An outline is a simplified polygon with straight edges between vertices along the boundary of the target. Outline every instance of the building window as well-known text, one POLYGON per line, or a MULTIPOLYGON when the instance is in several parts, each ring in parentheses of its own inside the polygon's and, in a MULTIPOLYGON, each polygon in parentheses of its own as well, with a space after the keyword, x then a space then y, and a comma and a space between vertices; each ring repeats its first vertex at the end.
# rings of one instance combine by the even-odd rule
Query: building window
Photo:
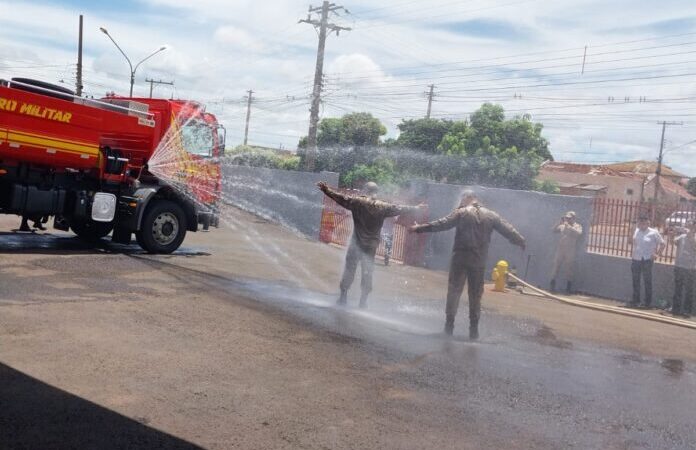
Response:
POLYGON ((629 188, 627 188, 626 191, 626 195, 633 195, 633 189, 629 188))

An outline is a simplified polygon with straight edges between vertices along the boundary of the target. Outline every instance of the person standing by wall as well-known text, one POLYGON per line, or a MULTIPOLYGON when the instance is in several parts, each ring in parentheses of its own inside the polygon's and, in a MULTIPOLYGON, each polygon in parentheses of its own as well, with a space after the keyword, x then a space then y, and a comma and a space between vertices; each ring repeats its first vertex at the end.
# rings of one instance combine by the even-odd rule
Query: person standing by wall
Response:
POLYGON ((677 249, 674 270, 674 280, 675 284, 672 311, 673 314, 687 317, 691 316, 695 293, 694 289, 696 281, 696 222, 692 220, 688 223, 686 232, 679 235, 674 240, 677 249))
POLYGON ((446 217, 425 224, 415 225, 409 229, 414 232, 434 232, 447 230, 456 227, 456 231, 450 266, 447 295, 445 331, 446 335, 453 335, 454 323, 464 286, 468 281, 469 313, 470 324, 469 333, 470 339, 474 340, 479 338, 478 327, 481 309, 481 302, 484 286, 484 273, 491 236, 494 229, 512 243, 525 249, 525 238, 517 232, 515 228, 493 211, 481 206, 472 191, 465 191, 462 195, 461 205, 446 217))
POLYGON ((576 214, 572 211, 568 211, 561 219, 560 223, 554 227, 553 232, 560 234, 554 259, 551 284, 551 290, 555 292, 556 286, 556 281, 559 276, 566 280, 566 291, 568 294, 572 293, 572 285, 574 268, 578 244, 583 232, 582 226, 576 222, 576 214))
POLYGON ((648 308, 652 305, 652 274, 654 261, 657 256, 661 255, 665 247, 664 240, 658 231, 654 228, 649 227, 650 222, 647 216, 642 215, 638 217, 637 227, 633 236, 633 244, 632 263, 631 267, 633 283, 633 295, 629 306, 648 308), (644 302, 640 304, 640 296, 641 278, 643 279, 645 294, 644 302))
POLYGON ((425 207, 424 204, 413 206, 399 205, 386 202, 377 199, 378 185, 373 182, 366 183, 363 195, 347 195, 333 189, 324 182, 319 182, 317 185, 322 192, 341 206, 351 211, 354 226, 353 233, 347 251, 344 270, 340 284, 340 295, 337 303, 344 306, 347 302, 347 293, 354 280, 356 270, 359 262, 361 267, 361 294, 359 306, 363 308, 367 307, 367 298, 372 289, 372 277, 374 265, 375 254, 380 242, 381 232, 385 218, 397 216, 404 213, 417 211, 425 207))

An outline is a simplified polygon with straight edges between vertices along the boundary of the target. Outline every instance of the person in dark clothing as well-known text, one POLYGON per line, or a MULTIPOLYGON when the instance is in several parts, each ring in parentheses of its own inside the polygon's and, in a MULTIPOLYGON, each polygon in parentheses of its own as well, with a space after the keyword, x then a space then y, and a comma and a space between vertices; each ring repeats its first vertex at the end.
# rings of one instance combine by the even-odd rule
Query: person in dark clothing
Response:
POLYGON ((456 231, 449 273, 446 311, 445 334, 453 335, 454 323, 464 285, 468 280, 469 314, 470 323, 469 334, 471 340, 478 339, 479 334, 478 329, 481 307, 481 299, 483 292, 485 266, 492 232, 495 230, 515 245, 525 248, 525 239, 515 228, 493 211, 481 206, 472 191, 465 191, 460 206, 447 216, 429 223, 411 226, 411 232, 434 232, 447 230, 456 227, 456 231))
POLYGON ((350 195, 341 193, 331 188, 324 181, 316 184, 324 194, 332 199, 341 206, 351 211, 354 227, 353 232, 346 255, 345 265, 340 285, 340 295, 337 303, 344 306, 347 302, 347 293, 354 280, 358 262, 361 266, 361 288, 360 307, 364 309, 367 305, 367 298, 372 289, 372 276, 374 265, 375 254, 380 241, 381 231, 385 218, 396 216, 421 209, 425 205, 411 206, 393 204, 376 199, 378 188, 376 183, 370 182, 365 185, 365 191, 363 195, 350 195))
POLYGON ((692 311, 695 291, 694 290, 696 279, 696 222, 690 221, 687 225, 687 231, 676 237, 674 241, 677 248, 674 269, 674 279, 675 285, 672 309, 672 314, 688 317, 691 315, 692 311))

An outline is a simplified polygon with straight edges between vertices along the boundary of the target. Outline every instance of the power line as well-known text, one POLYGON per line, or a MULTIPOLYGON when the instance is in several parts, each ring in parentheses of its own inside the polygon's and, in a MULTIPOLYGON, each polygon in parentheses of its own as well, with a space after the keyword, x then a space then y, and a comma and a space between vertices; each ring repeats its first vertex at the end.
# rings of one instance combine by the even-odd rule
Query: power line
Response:
POLYGON ((693 140, 686 143, 679 145, 675 147, 668 148, 668 149, 664 151, 664 154, 669 153, 673 151, 678 150, 696 143, 696 140, 693 140))
MULTIPOLYGON (((490 82, 510 79, 513 75, 517 79, 547 79, 554 78, 558 79, 562 77, 577 78, 576 71, 555 73, 539 73, 540 70, 576 66, 576 63, 550 66, 504 70, 505 76, 496 78, 484 77, 467 79, 479 75, 500 74, 501 70, 474 72, 467 74, 458 74, 418 77, 399 81, 383 80, 373 80, 369 82, 375 86, 360 87, 361 90, 381 90, 386 86, 396 88, 418 87, 422 83, 416 83, 415 80, 435 80, 456 79, 456 81, 440 81, 438 85, 453 85, 490 82)), ((620 71, 630 71, 634 69, 660 68, 661 67, 672 68, 679 65, 692 64, 696 61, 688 60, 689 61, 667 62, 629 66, 613 67, 595 70, 586 70, 585 74, 590 73, 597 77, 602 73, 620 71)), ((586 65, 594 64, 614 63, 670 56, 679 56, 696 53, 696 50, 680 52, 663 55, 653 55, 593 62, 586 65)), ((343 80, 339 78, 333 84, 337 85, 343 80)), ((345 83, 341 85, 352 87, 352 83, 345 83)), ((633 72, 637 74, 642 72, 633 72)))
POLYGON ((513 85, 485 88, 463 89, 455 91, 458 92, 493 91, 537 87, 554 86, 583 85, 603 83, 623 81, 646 80, 671 78, 686 77, 691 77, 696 75, 695 71, 689 73, 670 75, 662 75, 639 77, 630 77, 617 79, 607 80, 582 81, 553 83, 545 83, 526 85, 513 85))
MULTIPOLYGON (((437 73, 443 72, 445 73, 449 72, 470 71, 476 69, 497 69, 510 67, 511 64, 534 64, 544 62, 575 59, 579 59, 582 55, 571 55, 549 58, 535 59, 523 61, 514 61, 497 64, 491 64, 436 70, 437 73)), ((690 41, 680 43, 638 48, 634 49, 616 50, 592 54, 587 56, 592 57, 635 52, 668 48, 690 46, 696 44, 696 41, 690 41)), ((605 63, 621 62, 629 60, 644 59, 668 56, 678 56, 689 52, 677 52, 669 54, 647 55, 640 56, 623 59, 618 59, 598 61, 587 61, 586 65, 605 63)), ((570 67, 574 65, 553 65, 555 66, 541 67, 520 68, 519 70, 539 70, 547 68, 570 67)), ((403 74, 404 77, 425 74, 431 76, 435 72, 431 71, 416 72, 403 74)), ((348 77, 342 77, 342 79, 347 80, 374 79, 370 76, 352 76, 348 77)), ((353 72, 356 73, 374 73, 374 71, 353 72)), ((461 63, 449 63, 451 64, 462 64, 461 63)), ((420 66, 412 68, 422 68, 420 66)), ((493 58, 489 60, 494 60, 497 58, 493 58)), ((336 74, 328 74, 330 76, 336 74)))
MULTIPOLYGON (((585 47, 571 47, 565 49, 531 52, 514 55, 509 55, 494 57, 455 61, 439 63, 429 65, 436 66, 448 66, 475 63, 497 61, 514 58, 563 53, 578 51, 583 51, 585 47)), ((692 32, 658 37, 653 38, 594 45, 588 48, 594 49, 643 42, 655 41, 677 37, 694 36, 696 32, 692 32)), ((506 66, 510 64, 524 64, 543 61, 556 61, 560 59, 579 58, 583 55, 579 53, 574 55, 561 57, 547 58, 541 60, 511 61, 493 66, 478 66, 478 68, 485 67, 497 67, 506 66)), ((402 66, 400 67, 384 68, 373 70, 367 70, 359 73, 373 73, 387 71, 397 71, 411 69, 421 69, 423 66, 402 66)), ((621 52, 638 51, 684 45, 684 43, 676 43, 663 46, 641 47, 634 49, 617 50, 613 53, 621 52)), ((467 70, 470 68, 461 68, 457 69, 442 69, 443 71, 456 70, 467 70)), ((588 54, 588 56, 599 56, 607 53, 588 54)))

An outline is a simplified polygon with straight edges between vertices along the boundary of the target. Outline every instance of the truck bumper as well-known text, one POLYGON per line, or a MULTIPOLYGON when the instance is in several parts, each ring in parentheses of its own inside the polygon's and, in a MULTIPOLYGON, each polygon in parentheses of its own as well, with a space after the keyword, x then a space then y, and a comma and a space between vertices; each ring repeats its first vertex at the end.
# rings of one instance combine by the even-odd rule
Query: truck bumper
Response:
POLYGON ((203 230, 208 230, 210 226, 217 227, 219 226, 219 215, 217 211, 207 212, 199 211, 197 214, 198 219, 198 223, 201 225, 203 230))

